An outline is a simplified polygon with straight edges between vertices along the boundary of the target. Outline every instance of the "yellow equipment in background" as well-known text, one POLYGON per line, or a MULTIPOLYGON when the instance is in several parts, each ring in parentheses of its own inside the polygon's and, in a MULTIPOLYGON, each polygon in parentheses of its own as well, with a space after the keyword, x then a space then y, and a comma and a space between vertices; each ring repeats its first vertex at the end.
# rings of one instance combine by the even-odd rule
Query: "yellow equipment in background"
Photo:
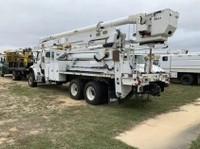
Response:
POLYGON ((31 48, 27 48, 29 49, 25 49, 16 51, 9 50, 5 51, 6 56, 5 58, 7 63, 23 63, 26 68, 31 62, 32 64, 32 61, 31 50, 32 52, 31 48))
POLYGON ((32 55, 31 51, 32 51, 30 48, 28 49, 23 50, 22 54, 23 52, 23 57, 24 65, 27 66, 31 63, 32 63, 32 55))

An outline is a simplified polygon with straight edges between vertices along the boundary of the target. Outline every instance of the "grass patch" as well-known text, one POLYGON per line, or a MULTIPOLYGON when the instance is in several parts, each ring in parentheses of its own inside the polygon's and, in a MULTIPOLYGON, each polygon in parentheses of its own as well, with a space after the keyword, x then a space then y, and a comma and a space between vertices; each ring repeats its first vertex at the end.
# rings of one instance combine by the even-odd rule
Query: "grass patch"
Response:
POLYGON ((200 149, 200 136, 196 139, 198 140, 193 141, 191 145, 190 149, 200 149))
MULTIPOLYGON (((24 97, 15 101, 17 104, 33 110, 30 113, 22 112, 24 110, 17 110, 9 115, 9 117, 4 117, 4 119, 13 118, 18 118, 19 124, 21 120, 27 120, 22 124, 25 128, 26 121, 30 121, 26 124, 33 124, 34 128, 40 130, 38 134, 34 135, 28 135, 20 132, 27 132, 27 129, 33 129, 30 127, 21 130, 15 139, 15 143, 10 145, 8 144, 0 145, 0 148, 85 148, 89 149, 98 148, 114 149, 121 148, 133 148, 119 141, 114 139, 117 134, 126 130, 142 121, 155 116, 159 114, 164 113, 177 108, 183 105, 194 101, 200 97, 200 86, 184 86, 180 84, 173 84, 159 97, 152 97, 152 102, 148 103, 144 103, 133 97, 127 101, 117 105, 109 105, 93 106, 89 105, 83 106, 77 106, 61 108, 62 102, 60 103, 56 102, 55 97, 58 95, 68 96, 67 87, 65 86, 40 86, 37 88, 28 88, 17 85, 10 86, 8 93, 17 97, 24 97), (55 109, 51 110, 48 107, 53 105, 56 104, 55 109), (19 118, 15 115, 23 115, 19 118)), ((17 125, 14 123, 10 123, 11 126, 8 125, 3 127, 5 129, 17 125)), ((199 143, 193 143, 192 149, 196 146, 198 147, 199 143)), ((5 108, 2 107, 0 111, 1 115, 2 115, 5 108)), ((2 127, 0 125, 0 132, 2 127)))
POLYGON ((9 87, 9 92, 17 96, 25 96, 31 99, 35 98, 39 98, 41 99, 45 98, 46 99, 50 99, 48 98, 56 95, 66 95, 67 97, 68 93, 68 88, 67 90, 66 86, 47 85, 40 85, 40 86, 35 88, 31 88, 27 86, 28 87, 23 87, 19 85, 15 84, 14 84, 9 87))

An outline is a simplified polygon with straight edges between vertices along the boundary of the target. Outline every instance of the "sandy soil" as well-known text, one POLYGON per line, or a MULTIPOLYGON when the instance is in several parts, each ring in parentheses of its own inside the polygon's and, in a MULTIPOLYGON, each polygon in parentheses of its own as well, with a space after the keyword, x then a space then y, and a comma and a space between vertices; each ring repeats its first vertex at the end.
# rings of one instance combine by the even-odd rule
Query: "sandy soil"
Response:
POLYGON ((63 102, 63 105, 66 106, 74 106, 87 105, 87 103, 83 100, 74 100, 69 97, 65 96, 57 96, 56 99, 61 102, 63 102))
POLYGON ((10 83, 10 78, 0 77, 0 90, 6 89, 5 88, 7 83, 10 83))
MULTIPOLYGON (((16 85, 16 84, 25 88, 25 87, 29 87, 27 81, 28 80, 14 81, 13 82, 11 75, 7 75, 4 77, 0 77, 0 114, 2 114, 3 112, 5 118, 1 117, 0 122, 0 143, 1 147, 6 144, 14 144, 16 140, 16 138, 21 138, 24 136, 32 135, 36 135, 44 130, 45 129, 40 126, 40 120, 43 119, 47 120, 49 119, 49 115, 44 115, 49 113, 47 112, 49 111, 60 110, 73 106, 87 105, 85 101, 83 100, 74 100, 69 97, 69 93, 67 93, 67 88, 68 90, 67 84, 60 88, 61 92, 59 89, 55 90, 55 95, 49 96, 47 97, 52 98, 52 100, 48 102, 48 103, 43 111, 42 107, 37 107, 39 103, 35 103, 34 104, 34 100, 37 102, 36 98, 31 99, 32 102, 28 102, 30 101, 29 97, 23 96, 14 96, 11 94, 7 94, 7 90, 8 91, 10 86, 16 85), (31 113, 35 113, 39 111, 40 110, 42 111, 43 116, 39 118, 31 120, 29 119, 22 118, 23 113, 24 114, 31 113), (29 103, 25 106, 23 105, 27 102, 29 103), (19 115, 17 114, 15 116, 15 113, 20 113, 19 115), (8 115, 12 115, 10 119, 8 115), (14 119, 11 118, 14 117, 14 119), (59 90, 60 92, 57 91, 59 90)), ((47 88, 51 86, 52 85, 47 85, 45 88, 47 88)), ((50 88, 49 91, 51 92, 54 88, 50 88)), ((40 88, 39 84, 37 88, 40 88)), ((43 87, 44 89, 44 86, 44 84, 41 88, 43 87)), ((57 86, 54 85, 56 89, 57 86)))
MULTIPOLYGON (((7 89, 8 87, 8 85, 6 84, 12 83, 16 83, 21 86, 25 87, 29 87, 28 84, 27 80, 15 81, 12 80, 12 75, 6 75, 6 77, 0 77, 0 92, 1 94, 1 90, 7 89)), ((60 95, 55 97, 56 100, 62 102, 63 104, 61 105, 66 106, 74 106, 87 105, 85 101, 83 100, 74 100, 69 97, 70 96, 64 96, 60 95)))
POLYGON ((200 115, 199 117, 200 109, 200 99, 198 99, 195 103, 186 105, 181 107, 177 110, 169 113, 160 115, 158 116, 154 119, 150 119, 138 125, 131 130, 123 133, 116 137, 116 139, 118 139, 131 146, 138 147, 136 148, 143 149, 186 149, 190 147, 191 141, 195 140, 198 136, 200 133, 200 115))

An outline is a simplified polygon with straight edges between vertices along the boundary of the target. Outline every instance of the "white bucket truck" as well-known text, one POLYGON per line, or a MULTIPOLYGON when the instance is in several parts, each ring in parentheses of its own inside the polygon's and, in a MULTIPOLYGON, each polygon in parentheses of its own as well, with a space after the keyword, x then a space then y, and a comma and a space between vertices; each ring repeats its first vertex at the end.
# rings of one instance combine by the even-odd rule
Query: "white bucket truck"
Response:
POLYGON ((135 54, 133 48, 125 48, 126 40, 125 42, 126 34, 115 28, 115 27, 129 24, 135 24, 136 26, 135 40, 129 41, 129 43, 149 46, 150 50, 157 44, 164 44, 174 33, 177 27, 178 13, 169 9, 163 10, 148 14, 142 14, 132 15, 106 22, 100 22, 95 25, 58 34, 43 38, 40 40, 39 47, 35 51, 36 58, 34 63, 30 70, 29 80, 28 82, 31 87, 37 86, 37 83, 50 83, 55 82, 59 84, 70 82, 69 90, 70 94, 73 99, 84 99, 90 104, 96 105, 108 102, 124 99, 134 94, 150 94, 154 96, 159 96, 161 91, 164 91, 165 84, 169 84, 169 75, 161 71, 159 73, 152 70, 152 60, 151 55, 144 65, 140 65, 136 60, 135 54))
POLYGON ((179 53, 177 54, 173 53, 175 54, 170 54, 160 55, 160 57, 158 61, 158 65, 168 73, 170 74, 170 78, 175 78, 179 79, 182 84, 187 85, 200 84, 200 53, 186 53, 181 54, 179 53))

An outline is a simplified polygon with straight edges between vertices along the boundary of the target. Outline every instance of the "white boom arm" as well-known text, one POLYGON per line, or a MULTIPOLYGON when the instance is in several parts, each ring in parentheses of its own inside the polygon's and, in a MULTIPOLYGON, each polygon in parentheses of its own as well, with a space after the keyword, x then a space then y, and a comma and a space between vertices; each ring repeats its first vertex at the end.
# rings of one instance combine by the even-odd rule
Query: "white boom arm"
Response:
MULTIPOLYGON (((44 46, 45 43, 51 41, 51 44, 47 44, 48 46, 52 44, 52 41, 57 40, 63 38, 75 36, 78 34, 84 33, 95 32, 97 33, 102 31, 103 30, 120 26, 128 24, 136 24, 137 29, 135 34, 136 38, 135 43, 145 44, 152 43, 162 43, 166 41, 167 41, 168 37, 171 37, 175 31, 177 27, 177 21, 179 17, 179 16, 178 12, 173 11, 169 9, 165 9, 163 10, 148 14, 142 14, 132 15, 125 17, 105 22, 100 22, 96 25, 86 27, 57 34, 47 37, 42 38, 40 41, 41 46, 44 46)), ((67 44, 66 40, 65 43, 60 43, 63 44, 67 44)))
POLYGON ((120 26, 128 24, 136 24, 138 22, 139 24, 140 20, 139 19, 144 17, 146 15, 144 14, 140 14, 138 15, 132 15, 130 16, 117 19, 105 22, 100 22, 96 25, 94 25, 90 26, 77 29, 61 33, 57 34, 47 37, 42 38, 41 40, 46 41, 60 38, 73 35, 75 33, 81 33, 90 31, 97 30, 97 31, 102 29, 102 28, 106 29, 104 28, 110 28, 118 26, 120 26))

